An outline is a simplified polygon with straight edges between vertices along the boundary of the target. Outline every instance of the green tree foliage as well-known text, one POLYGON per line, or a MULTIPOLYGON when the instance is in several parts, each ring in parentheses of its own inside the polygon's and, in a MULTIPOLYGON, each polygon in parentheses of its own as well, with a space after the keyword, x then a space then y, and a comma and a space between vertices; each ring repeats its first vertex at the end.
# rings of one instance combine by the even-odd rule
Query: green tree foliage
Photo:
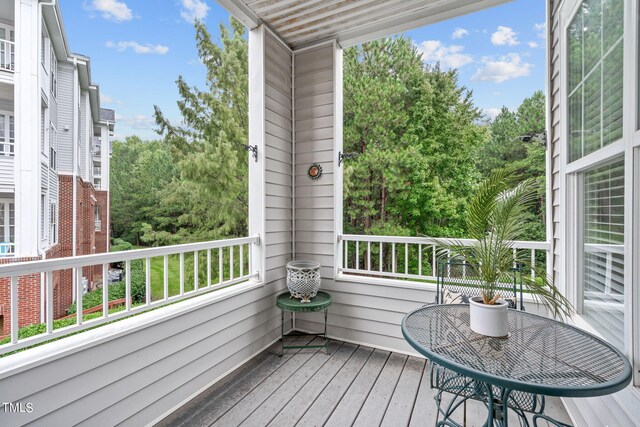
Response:
POLYGON ((247 177, 248 173, 247 155, 242 146, 248 142, 248 63, 247 59, 248 47, 244 34, 245 28, 240 22, 232 18, 230 28, 221 24, 219 44, 214 42, 204 24, 195 22, 196 42, 200 59, 206 68, 206 90, 191 86, 180 76, 176 82, 180 98, 178 104, 182 119, 182 125, 172 124, 156 105, 155 114, 158 131, 164 138, 164 142, 170 147, 179 170, 181 180, 174 180, 165 189, 160 203, 165 219, 161 224, 148 223, 144 228, 146 243, 164 242, 173 238, 180 241, 215 239, 227 236, 238 236, 247 234, 247 177), (169 230, 170 224, 175 224, 175 230, 169 230))
POLYGON ((469 195, 477 178, 473 159, 477 145, 486 135, 485 129, 478 122, 482 114, 473 104, 471 92, 458 84, 457 71, 442 71, 439 66, 429 67, 424 65, 420 55, 407 37, 399 37, 371 42, 345 50, 344 69, 344 151, 360 153, 356 159, 346 163, 344 168, 345 202, 345 228, 347 232, 362 233, 452 235, 457 236, 464 232, 464 212, 469 195))
POLYGON ((545 205, 545 184, 546 150, 544 145, 541 141, 534 139, 528 143, 523 142, 520 137, 533 134, 542 134, 545 130, 545 98, 542 91, 535 91, 532 96, 525 99, 514 113, 504 106, 500 113, 490 125, 491 137, 479 148, 477 166, 479 171, 485 176, 489 176, 492 170, 506 168, 515 176, 522 178, 534 178, 538 193, 537 202, 530 208, 523 224, 525 229, 524 240, 545 240, 545 220, 546 216, 545 205))

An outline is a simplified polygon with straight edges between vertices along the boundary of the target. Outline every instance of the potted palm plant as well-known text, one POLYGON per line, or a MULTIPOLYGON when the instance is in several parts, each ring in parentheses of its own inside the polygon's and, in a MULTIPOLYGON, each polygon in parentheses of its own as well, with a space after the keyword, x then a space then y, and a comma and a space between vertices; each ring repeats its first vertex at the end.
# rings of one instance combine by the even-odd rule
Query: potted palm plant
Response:
POLYGON ((466 246, 455 240, 445 246, 445 250, 453 256, 461 259, 476 272, 482 295, 470 298, 470 326, 473 331, 490 336, 504 337, 508 335, 508 303, 501 298, 500 290, 513 279, 514 262, 526 269, 530 269, 536 272, 534 279, 524 274, 522 278, 523 290, 550 310, 552 315, 562 319, 572 313, 571 303, 557 290, 550 278, 536 270, 536 266, 531 264, 528 254, 518 253, 514 256, 514 242, 523 238, 525 216, 529 208, 533 206, 537 198, 537 185, 531 178, 514 184, 512 173, 506 170, 496 170, 482 182, 471 200, 467 217, 467 226, 470 237, 475 240, 474 244, 466 246))

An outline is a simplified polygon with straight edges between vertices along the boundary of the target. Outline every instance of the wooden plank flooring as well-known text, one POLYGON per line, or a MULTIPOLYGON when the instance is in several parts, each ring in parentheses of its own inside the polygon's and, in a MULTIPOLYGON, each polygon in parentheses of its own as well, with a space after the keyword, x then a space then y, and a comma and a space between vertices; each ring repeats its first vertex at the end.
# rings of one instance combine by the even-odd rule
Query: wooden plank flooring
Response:
MULTIPOLYGON (((431 426, 435 424, 437 412, 434 400, 434 393, 429 384, 429 366, 424 359, 348 343, 330 341, 329 356, 321 349, 286 350, 283 357, 278 357, 279 343, 262 353, 201 394, 161 422, 159 426, 279 426, 431 426)), ((483 425, 486 410, 480 403, 470 402, 467 408, 467 425, 471 427, 483 425)), ((570 421, 560 401, 554 398, 547 398, 548 414, 564 422, 570 421)), ((291 338, 298 344, 309 344, 313 338, 291 338)))

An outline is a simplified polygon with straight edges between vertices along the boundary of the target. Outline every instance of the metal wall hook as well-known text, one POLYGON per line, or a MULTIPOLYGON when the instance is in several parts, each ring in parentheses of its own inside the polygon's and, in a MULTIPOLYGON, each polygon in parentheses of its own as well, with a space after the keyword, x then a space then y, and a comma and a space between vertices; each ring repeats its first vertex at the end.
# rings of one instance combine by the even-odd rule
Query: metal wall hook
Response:
POLYGON ((351 159, 355 158, 358 154, 359 153, 345 153, 339 152, 338 157, 338 166, 340 167, 343 162, 347 159, 351 159))
POLYGON ((258 160, 258 149, 257 145, 249 145, 241 144, 246 151, 251 152, 251 154, 255 160, 256 163, 258 160))

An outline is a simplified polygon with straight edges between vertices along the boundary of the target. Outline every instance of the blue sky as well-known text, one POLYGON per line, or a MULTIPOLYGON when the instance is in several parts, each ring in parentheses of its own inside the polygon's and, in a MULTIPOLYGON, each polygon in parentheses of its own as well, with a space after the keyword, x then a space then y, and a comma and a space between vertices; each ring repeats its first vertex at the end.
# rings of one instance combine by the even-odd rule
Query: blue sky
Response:
MULTIPOLYGON (((61 6, 65 28, 72 51, 91 56, 93 81, 100 85, 103 106, 117 110, 116 136, 137 135, 143 138, 156 138, 153 120, 153 104, 159 105, 171 121, 180 121, 180 116, 176 104, 178 96, 174 80, 181 74, 190 84, 204 87, 205 67, 199 63, 194 41, 193 18, 197 17, 205 21, 215 39, 220 21, 227 23, 229 14, 213 0, 62 0, 61 6)), ((444 67, 459 68, 461 84, 473 90, 476 104, 492 117, 504 105, 513 109, 536 90, 544 90, 545 56, 544 24, 545 15, 544 2, 539 0, 516 0, 507 4, 407 32, 428 62, 440 61, 444 67)))

